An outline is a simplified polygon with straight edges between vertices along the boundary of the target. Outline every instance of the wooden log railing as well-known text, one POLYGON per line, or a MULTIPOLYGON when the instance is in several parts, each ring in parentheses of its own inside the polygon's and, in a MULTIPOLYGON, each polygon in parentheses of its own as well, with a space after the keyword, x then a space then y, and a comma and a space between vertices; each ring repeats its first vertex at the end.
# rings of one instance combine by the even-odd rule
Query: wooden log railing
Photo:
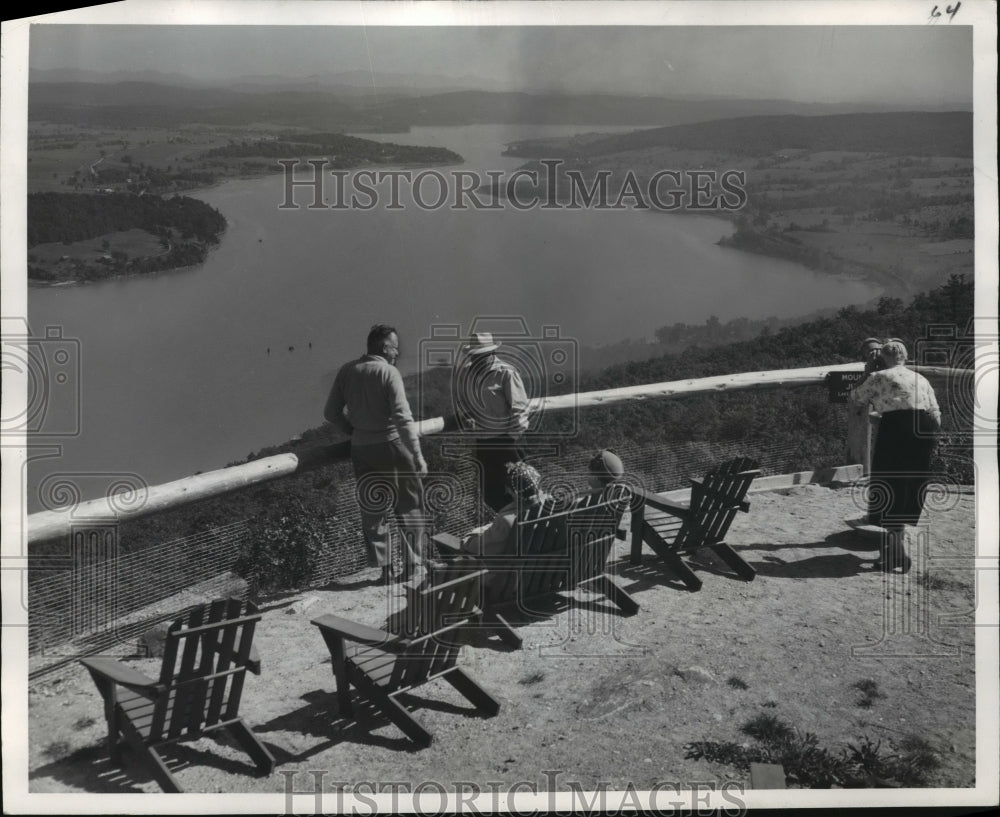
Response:
MULTIPOLYGON (((332 445, 320 446, 300 452, 279 454, 146 488, 142 497, 127 496, 128 492, 86 501, 63 508, 32 513, 27 517, 27 540, 28 544, 44 541, 68 534, 74 527, 91 520, 120 522, 152 515, 205 499, 219 496, 254 485, 289 476, 347 459, 350 451, 349 440, 332 445)), ((804 368, 741 373, 617 388, 608 390, 553 396, 532 400, 531 412, 591 408, 646 400, 748 390, 803 387, 823 384, 831 371, 855 372, 863 370, 861 362, 804 368)), ((422 436, 457 430, 455 417, 420 420, 418 427, 422 436)), ((969 370, 914 366, 915 370, 930 376, 967 375, 969 370)), ((868 443, 852 443, 850 454, 864 465, 868 443)), ((868 440, 853 425, 848 440, 868 440)))

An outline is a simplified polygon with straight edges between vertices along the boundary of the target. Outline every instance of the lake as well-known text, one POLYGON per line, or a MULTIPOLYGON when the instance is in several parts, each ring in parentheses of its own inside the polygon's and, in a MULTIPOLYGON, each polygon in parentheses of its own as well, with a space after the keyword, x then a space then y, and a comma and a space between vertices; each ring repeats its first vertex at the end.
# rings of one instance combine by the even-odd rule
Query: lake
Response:
MULTIPOLYGON (((425 210, 413 206, 404 194, 402 210, 308 209, 312 194, 297 189, 298 209, 279 209, 285 194, 282 175, 255 179, 230 181, 194 195, 219 209, 229 222, 221 243, 200 266, 149 277, 29 291, 29 322, 35 336, 51 325, 79 344, 79 434, 49 441, 62 446, 59 456, 34 461, 29 469, 29 511, 40 508, 39 485, 63 474, 78 486, 82 499, 104 494, 108 485, 130 473, 151 485, 223 466, 321 423, 324 400, 338 365, 362 353, 369 325, 386 321, 399 327, 403 348, 402 371, 418 369, 420 344, 439 325, 468 325, 477 315, 521 318, 533 334, 548 325, 584 346, 652 336, 658 327, 680 321, 698 324, 713 313, 720 318, 786 316, 867 301, 881 292, 870 284, 821 275, 799 265, 715 246, 732 228, 725 219, 651 212, 580 210, 425 210)), ((445 146, 466 157, 464 169, 510 171, 524 161, 499 155, 505 143, 528 138, 612 128, 483 126, 414 129, 410 134, 361 135, 401 143, 445 146)), ((73 432, 75 401, 54 408, 73 432)))

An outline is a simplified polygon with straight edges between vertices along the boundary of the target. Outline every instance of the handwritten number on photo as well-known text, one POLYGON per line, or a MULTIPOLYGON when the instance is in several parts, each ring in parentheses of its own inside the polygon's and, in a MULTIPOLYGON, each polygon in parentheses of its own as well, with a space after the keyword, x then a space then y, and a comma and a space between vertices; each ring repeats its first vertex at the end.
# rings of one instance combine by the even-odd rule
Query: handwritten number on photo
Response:
MULTIPOLYGON (((951 4, 947 5, 944 13, 948 15, 949 19, 949 23, 953 20, 958 11, 961 6, 960 0, 952 8, 951 4)), ((935 23, 942 17, 942 13, 939 9, 939 5, 934 5, 930 14, 931 21, 935 23)))

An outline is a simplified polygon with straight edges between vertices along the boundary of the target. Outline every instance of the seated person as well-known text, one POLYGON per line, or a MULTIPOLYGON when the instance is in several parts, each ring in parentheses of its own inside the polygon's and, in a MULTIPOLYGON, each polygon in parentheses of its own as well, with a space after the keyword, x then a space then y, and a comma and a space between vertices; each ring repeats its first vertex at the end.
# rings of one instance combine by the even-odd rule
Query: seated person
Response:
POLYGON ((624 469, 623 462, 613 450, 605 449, 597 452, 588 464, 589 476, 587 481, 593 490, 603 489, 618 482, 624 475, 624 469))
POLYGON ((535 468, 524 462, 510 462, 506 464, 505 489, 510 501, 500 509, 491 524, 472 531, 462 542, 461 549, 463 553, 481 557, 512 554, 517 552, 516 534, 517 530, 516 521, 530 508, 540 506, 547 497, 540 490, 541 475, 535 468))
POLYGON ((593 504, 610 500, 621 500, 621 507, 617 509, 620 518, 615 531, 620 539, 625 535, 620 520, 629 506, 632 495, 628 485, 623 482, 624 466, 620 457, 612 449, 604 449, 597 452, 588 464, 588 482, 591 492, 583 495, 576 500, 575 505, 593 504))

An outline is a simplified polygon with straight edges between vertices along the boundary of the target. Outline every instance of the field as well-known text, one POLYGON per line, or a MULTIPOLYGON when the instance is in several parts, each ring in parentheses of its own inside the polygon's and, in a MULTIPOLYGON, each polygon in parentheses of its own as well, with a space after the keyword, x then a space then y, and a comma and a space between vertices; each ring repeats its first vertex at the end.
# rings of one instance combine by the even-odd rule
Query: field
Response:
POLYGON ((107 234, 98 238, 85 241, 39 244, 29 250, 28 261, 30 265, 52 270, 58 276, 71 275, 75 260, 87 265, 102 264, 110 264, 115 253, 125 253, 130 258, 154 257, 168 252, 158 238, 147 231, 139 229, 131 229, 107 234))
MULTIPOLYGON (((194 124, 173 128, 97 128, 32 122, 29 129, 28 192, 70 192, 77 190, 88 192, 107 187, 118 191, 126 186, 118 181, 102 185, 90 172, 103 169, 147 166, 169 174, 193 170, 204 171, 209 167, 198 158, 200 154, 213 148, 222 147, 234 140, 261 138, 272 134, 265 125, 258 128, 229 128, 194 124)), ((238 164, 228 167, 223 163, 212 163, 213 172, 221 176, 237 174, 238 164)))

